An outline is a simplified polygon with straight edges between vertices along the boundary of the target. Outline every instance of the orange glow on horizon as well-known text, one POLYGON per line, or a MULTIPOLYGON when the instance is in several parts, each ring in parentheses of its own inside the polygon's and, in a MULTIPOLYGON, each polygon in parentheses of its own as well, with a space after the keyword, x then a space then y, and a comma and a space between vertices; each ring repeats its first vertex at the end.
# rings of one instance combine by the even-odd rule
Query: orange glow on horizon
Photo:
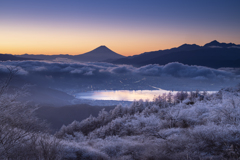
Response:
POLYGON ((119 54, 126 56, 136 55, 145 52, 167 49, 180 46, 185 43, 203 45, 215 39, 221 42, 227 42, 240 43, 239 38, 231 36, 215 33, 209 34, 204 31, 198 30, 198 31, 183 29, 174 30, 174 28, 168 27, 157 28, 157 27, 147 28, 143 27, 135 28, 118 26, 112 26, 108 27, 99 25, 96 29, 94 24, 87 25, 77 24, 75 26, 59 25, 60 24, 43 25, 39 23, 29 25, 22 23, 16 24, 6 22, 6 25, 0 26, 0 53, 5 53, 17 55, 22 54, 43 54, 48 55, 65 54, 74 55, 86 53, 102 45, 106 45, 110 49, 119 54))
POLYGON ((196 44, 201 46, 214 40, 221 42, 240 44, 239 19, 239 2, 209 2, 207 6, 202 0, 198 2, 194 1, 184 2, 176 1, 172 2, 166 1, 123 1, 108 1, 100 2, 99 0, 87 1, 68 1, 64 0, 50 1, 40 0, 42 1, 16 1, 13 3, 10 1, 0 1, 0 53, 6 53, 15 55, 24 54, 41 54, 50 55, 63 54, 76 55, 88 52, 102 45, 104 45, 115 52, 125 56, 137 55, 146 52, 168 49, 179 46, 183 44, 196 44))

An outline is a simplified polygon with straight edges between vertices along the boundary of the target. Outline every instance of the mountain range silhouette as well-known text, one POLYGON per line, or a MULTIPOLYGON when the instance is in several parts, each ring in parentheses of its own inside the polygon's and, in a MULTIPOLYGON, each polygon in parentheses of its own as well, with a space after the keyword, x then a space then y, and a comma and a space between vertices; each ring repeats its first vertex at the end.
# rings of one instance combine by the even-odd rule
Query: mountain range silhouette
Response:
POLYGON ((107 61, 116 64, 130 64, 136 66, 141 66, 151 64, 155 64, 164 65, 171 62, 179 62, 184 64, 205 66, 214 68, 227 67, 240 67, 240 46, 233 43, 220 43, 215 40, 209 43, 208 43, 203 46, 201 46, 194 44, 184 44, 176 48, 169 49, 142 53, 142 54, 127 57, 111 61, 107 61))
MULTIPOLYGON (((11 55, 12 54, 0 54, 0 61, 4 61, 11 60, 13 61, 18 60, 33 60, 33 58, 20 57, 11 55)), ((35 58, 34 60, 36 60, 35 58)))
POLYGON ((137 67, 150 64, 155 64, 164 65, 171 62, 179 62, 184 64, 205 66, 214 68, 227 67, 240 67, 240 46, 233 43, 221 43, 216 40, 210 42, 205 44, 204 46, 200 46, 195 44, 184 44, 178 47, 169 49, 147 52, 137 55, 126 57, 115 52, 110 49, 104 45, 100 46, 93 50, 83 54, 75 55, 35 55, 27 54, 15 56, 7 54, 0 54, 0 60, 4 61, 5 60, 53 60, 59 58, 65 58, 77 61, 84 62, 107 62, 117 64, 127 64, 137 66, 137 67))

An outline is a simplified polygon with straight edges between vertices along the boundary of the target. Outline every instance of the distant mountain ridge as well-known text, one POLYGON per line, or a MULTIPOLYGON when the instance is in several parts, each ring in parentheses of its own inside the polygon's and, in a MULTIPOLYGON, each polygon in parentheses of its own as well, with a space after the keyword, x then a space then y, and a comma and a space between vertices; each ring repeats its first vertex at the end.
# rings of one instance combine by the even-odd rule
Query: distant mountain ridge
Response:
POLYGON ((26 54, 22 55, 18 55, 18 57, 25 58, 33 58, 45 60, 53 60, 57 58, 65 58, 74 60, 84 62, 91 62, 102 61, 109 60, 109 59, 113 60, 121 58, 123 58, 126 56, 123 56, 111 50, 107 47, 104 45, 102 45, 93 50, 83 54, 75 55, 67 55, 69 54, 63 55, 32 55, 26 54))
POLYGON ((155 64, 164 65, 171 62, 179 62, 184 64, 205 66, 214 68, 227 67, 240 67, 240 45, 232 43, 221 43, 215 40, 201 46, 194 44, 184 44, 178 47, 169 49, 147 52, 137 55, 126 57, 116 53, 105 46, 101 46, 89 52, 83 54, 77 55, 31 55, 27 54, 15 56, 7 54, 0 54, 0 61, 7 60, 54 60, 58 58, 63 58, 83 62, 94 62, 98 61, 103 62, 107 62, 117 64, 127 64, 137 66, 137 67, 150 64, 155 64))
POLYGON ((14 61, 23 60, 34 60, 31 58, 21 57, 10 55, 12 54, 0 54, 0 61, 5 61, 10 60, 14 61))
POLYGON ((184 44, 176 48, 169 49, 142 53, 143 54, 131 56, 115 60, 109 62, 117 64, 129 64, 137 66, 141 66, 149 64, 155 64, 164 65, 171 62, 178 62, 190 65, 198 65, 216 68, 225 67, 240 67, 240 63, 238 63, 240 60, 240 46, 233 43, 220 43, 215 40, 209 43, 208 43, 203 46, 195 45, 197 44, 184 44))
POLYGON ((212 48, 216 47, 221 48, 239 48, 240 50, 240 45, 237 45, 233 43, 220 43, 216 40, 215 40, 211 41, 211 42, 204 45, 203 47, 206 47, 204 48, 208 47, 212 48))

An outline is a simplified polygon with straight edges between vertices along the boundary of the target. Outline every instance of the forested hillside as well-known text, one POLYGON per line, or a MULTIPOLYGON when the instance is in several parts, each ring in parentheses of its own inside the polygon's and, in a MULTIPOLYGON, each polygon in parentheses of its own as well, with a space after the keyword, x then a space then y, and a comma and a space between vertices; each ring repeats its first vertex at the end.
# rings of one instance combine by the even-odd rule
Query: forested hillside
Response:
POLYGON ((1 87, 0 102, 1 109, 0 138, 0 159, 85 159, 117 159, 121 160, 144 159, 200 159, 238 159, 240 156, 240 146, 239 142, 240 132, 240 86, 232 88, 223 89, 214 94, 201 93, 197 91, 189 93, 185 92, 178 92, 175 96, 170 93, 162 96, 155 97, 153 102, 147 101, 137 101, 128 107, 118 106, 112 110, 108 111, 102 110, 96 118, 92 116, 80 122, 74 121, 70 125, 62 127, 59 131, 52 135, 45 123, 41 122, 33 115, 36 108, 16 101, 16 97, 24 95, 18 92, 10 95, 6 93, 7 86, 5 82, 1 87))
POLYGON ((85 148, 77 151, 77 156, 82 158, 103 156, 106 159, 185 159, 236 159, 240 157, 240 143, 239 145, 240 128, 239 124, 240 118, 240 86, 233 88, 222 89, 218 93, 210 95, 204 93, 192 92, 190 95, 184 92, 180 92, 174 96, 170 94, 156 97, 153 102, 142 102, 144 101, 135 102, 127 108, 120 106, 109 112, 103 111, 99 113, 98 117, 90 117, 80 122, 74 122, 67 126, 63 126, 61 130, 55 135, 59 138, 76 144, 85 148))

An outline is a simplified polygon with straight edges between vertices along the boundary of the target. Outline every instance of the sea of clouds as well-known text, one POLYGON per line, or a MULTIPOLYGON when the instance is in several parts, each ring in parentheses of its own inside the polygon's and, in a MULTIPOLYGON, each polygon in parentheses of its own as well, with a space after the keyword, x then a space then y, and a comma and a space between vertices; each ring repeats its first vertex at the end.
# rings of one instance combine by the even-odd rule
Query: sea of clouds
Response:
POLYGON ((136 75, 148 76, 167 77, 187 78, 198 79, 209 79, 234 78, 237 76, 233 73, 228 71, 221 70, 200 66, 194 66, 186 65, 176 62, 170 63, 163 65, 151 64, 137 68, 130 65, 117 65, 109 63, 93 62, 84 63, 76 62, 59 62, 37 61, 8 61, 0 63, 0 74, 8 73, 9 72, 8 68, 15 68, 18 70, 17 75, 27 76, 32 74, 47 75, 55 76, 62 75, 68 75, 80 77, 87 77, 110 76, 114 76, 123 74, 136 75))
POLYGON ((100 62, 86 62, 84 63, 66 60, 59 61, 10 61, 0 62, 0 78, 9 76, 9 69, 17 70, 14 80, 14 84, 17 86, 29 84, 47 87, 63 91, 68 93, 73 92, 75 93, 96 90, 150 90, 158 88, 166 90, 206 90, 211 91, 218 90, 222 88, 237 85, 240 81, 240 76, 236 70, 228 69, 215 69, 203 66, 187 65, 177 62, 169 63, 165 65, 151 64, 139 67, 128 65, 122 65, 100 62))

